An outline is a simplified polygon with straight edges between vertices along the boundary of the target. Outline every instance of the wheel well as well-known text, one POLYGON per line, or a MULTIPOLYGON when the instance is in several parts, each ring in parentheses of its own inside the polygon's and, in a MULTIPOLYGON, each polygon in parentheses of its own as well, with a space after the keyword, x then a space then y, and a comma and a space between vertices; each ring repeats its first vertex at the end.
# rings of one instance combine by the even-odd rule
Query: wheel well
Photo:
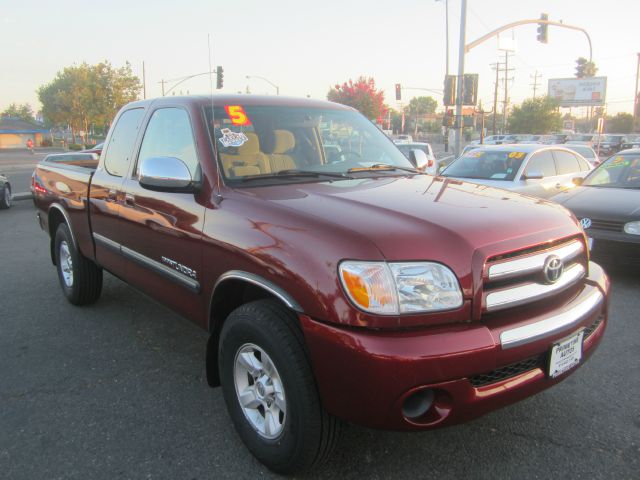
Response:
POLYGON ((54 250, 55 236, 59 225, 66 222, 63 214, 56 208, 52 208, 49 212, 48 225, 49 229, 50 241, 50 252, 52 263, 56 266, 55 254, 54 250))
POLYGON ((240 279, 230 279, 224 281, 216 287, 211 303, 209 323, 209 330, 210 336, 207 344, 206 359, 206 374, 208 383, 211 387, 220 386, 218 367, 218 350, 220 334, 225 321, 231 312, 242 305, 254 301, 264 299, 274 299, 286 307, 282 300, 268 291, 261 287, 240 279))

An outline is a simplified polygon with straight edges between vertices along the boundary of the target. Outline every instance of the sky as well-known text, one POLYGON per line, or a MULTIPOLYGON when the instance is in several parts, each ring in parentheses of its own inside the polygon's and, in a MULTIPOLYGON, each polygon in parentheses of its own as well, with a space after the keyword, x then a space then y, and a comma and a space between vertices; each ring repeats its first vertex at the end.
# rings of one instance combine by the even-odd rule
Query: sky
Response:
MULTIPOLYGON (((144 66, 147 98, 161 96, 161 82, 209 71, 207 36, 211 37, 212 65, 224 66, 224 93, 275 94, 276 89, 261 77, 278 86, 281 95, 325 98, 331 86, 362 75, 374 78, 379 89, 385 90, 386 102, 397 109, 394 84, 402 84, 404 104, 413 96, 432 95, 440 102, 442 97, 421 89, 442 90, 446 61, 445 0, 395 0, 391 2, 364 0, 333 0, 311 1, 267 0, 222 1, 112 0, 100 3, 73 0, 35 1, 0 0, 0 112, 12 103, 29 103, 38 111, 37 88, 49 82, 65 67, 84 62, 94 64, 108 59, 115 68, 130 62, 134 72, 142 79, 144 66)), ((632 112, 638 53, 640 49, 640 0, 627 0, 468 0, 466 44, 498 27, 522 19, 538 18, 543 11, 551 19, 587 29, 593 44, 593 60, 607 81, 607 112, 632 112)), ((548 78, 574 77, 576 58, 590 55, 586 37, 580 32, 549 26, 549 44, 536 42, 536 25, 525 25, 501 34, 515 41, 516 49, 509 59, 509 102, 517 104, 533 95, 534 73, 538 73, 537 95, 546 94, 548 78)), ((479 96, 485 109, 492 108, 495 74, 490 65, 505 59, 494 38, 473 49, 465 57, 465 72, 480 74, 479 96)), ((448 0, 449 14, 450 73, 457 73, 461 0, 448 0)), ((210 93, 209 78, 205 75, 188 80, 175 88, 175 93, 210 93)), ((167 82, 167 89, 177 82, 167 82)), ((504 94, 501 83, 500 101, 504 94)))

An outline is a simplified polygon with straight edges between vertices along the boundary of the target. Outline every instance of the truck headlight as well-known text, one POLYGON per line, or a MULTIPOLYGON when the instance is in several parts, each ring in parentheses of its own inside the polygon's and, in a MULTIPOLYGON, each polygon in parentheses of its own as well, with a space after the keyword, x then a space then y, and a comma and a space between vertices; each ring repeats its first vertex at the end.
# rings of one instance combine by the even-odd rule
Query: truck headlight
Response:
POLYGON ((634 222, 629 222, 624 225, 624 232, 630 234, 636 235, 640 235, 640 221, 632 221, 634 222))
POLYGON ((340 278, 344 289, 353 303, 361 309, 371 313, 385 315, 395 315, 405 313, 433 312, 459 308, 463 303, 462 293, 457 278, 451 270, 442 264, 430 262, 403 262, 395 263, 344 261, 339 266, 340 278))

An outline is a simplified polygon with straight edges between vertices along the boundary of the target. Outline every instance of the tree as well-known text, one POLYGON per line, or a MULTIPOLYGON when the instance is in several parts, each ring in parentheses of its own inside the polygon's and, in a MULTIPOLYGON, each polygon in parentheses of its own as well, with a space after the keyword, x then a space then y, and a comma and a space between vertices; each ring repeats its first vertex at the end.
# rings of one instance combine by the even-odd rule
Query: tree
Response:
POLYGON ((335 87, 330 89, 327 95, 328 100, 350 106, 356 109, 369 119, 381 121, 386 114, 388 109, 384 102, 384 91, 376 89, 375 83, 374 79, 361 76, 354 82, 350 79, 341 85, 336 84, 335 87))
POLYGON ((421 96, 412 98, 407 108, 410 112, 421 114, 433 114, 438 106, 438 102, 433 98, 429 96, 421 96))
POLYGON ((509 131, 519 133, 544 134, 553 132, 561 129, 562 125, 561 114, 557 111, 558 103, 551 97, 547 96, 528 99, 524 101, 520 106, 514 106, 509 118, 509 131))
POLYGON ((590 78, 595 76, 598 70, 594 62, 590 61, 583 57, 579 57, 576 61, 577 65, 575 74, 577 78, 590 78))
POLYGON ((628 113, 622 113, 622 112, 612 117, 608 117, 606 123, 606 131, 612 133, 631 133, 633 128, 633 116, 628 113))
POLYGON ((75 132, 82 131, 87 132, 91 124, 100 125, 108 125, 119 109, 125 104, 136 99, 142 87, 139 79, 132 74, 130 63, 118 69, 113 68, 108 61, 94 65, 83 63, 78 66, 67 67, 62 71, 48 84, 41 86, 38 90, 38 95, 43 107, 43 117, 54 125, 70 125, 75 139, 75 132))
POLYGON ((35 120, 34 114, 31 106, 27 103, 19 105, 15 103, 11 103, 0 115, 3 117, 7 117, 18 118, 28 122, 34 122, 35 120))

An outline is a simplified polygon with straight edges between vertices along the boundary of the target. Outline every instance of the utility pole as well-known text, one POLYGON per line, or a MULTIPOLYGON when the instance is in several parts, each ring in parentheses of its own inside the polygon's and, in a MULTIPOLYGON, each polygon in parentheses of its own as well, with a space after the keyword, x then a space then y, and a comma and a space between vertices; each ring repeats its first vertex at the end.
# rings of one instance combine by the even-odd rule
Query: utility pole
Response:
POLYGON ((497 111, 498 99, 499 77, 501 63, 497 62, 497 63, 491 65, 495 70, 496 74, 494 88, 493 114, 492 125, 492 129, 493 135, 496 135, 496 127, 497 111))
POLYGON ((143 60, 142 65, 143 83, 143 99, 146 99, 146 80, 145 67, 145 63, 143 60))
POLYGON ((633 123, 633 127, 632 129, 635 133, 637 124, 638 116, 638 107, 639 109, 638 102, 638 88, 640 72, 640 53, 637 53, 637 65, 636 78, 634 94, 634 100, 633 123))
POLYGON ((162 95, 164 98, 165 94, 165 81, 163 78, 160 82, 161 84, 161 89, 162 95))
POLYGON ((507 120, 508 104, 508 63, 509 51, 505 49, 505 60, 504 64, 505 68, 504 71, 505 75, 504 80, 504 92, 503 113, 503 133, 507 132, 506 131, 507 120))
POLYGON ((454 153, 457 158, 461 151, 462 135, 462 128, 463 124, 462 119, 463 84, 464 74, 465 47, 466 41, 466 22, 467 0, 462 0, 461 4, 460 27, 459 59, 457 85, 455 124, 455 142, 454 153))
POLYGON ((531 76, 529 77, 533 77, 533 82, 534 83, 530 84, 533 88, 533 97, 535 100, 538 84, 538 78, 541 78, 542 76, 540 73, 539 75, 536 69, 534 76, 529 75, 531 76))

